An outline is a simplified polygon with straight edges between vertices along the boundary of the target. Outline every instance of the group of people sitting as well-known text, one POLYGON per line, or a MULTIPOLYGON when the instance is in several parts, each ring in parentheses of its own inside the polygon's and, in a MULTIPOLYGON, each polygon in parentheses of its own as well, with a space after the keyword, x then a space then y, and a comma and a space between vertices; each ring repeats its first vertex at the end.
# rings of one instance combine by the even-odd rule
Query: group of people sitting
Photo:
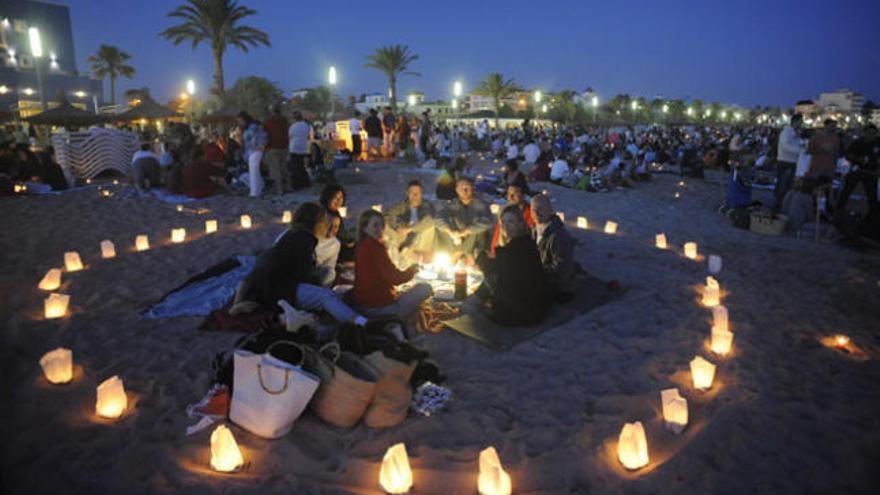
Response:
POLYGON ((345 204, 345 190, 338 184, 327 186, 318 202, 307 202, 296 208, 291 226, 280 235, 272 246, 260 254, 253 269, 239 287, 230 310, 232 314, 249 312, 259 308, 277 311, 282 300, 300 310, 325 312, 338 322, 365 326, 371 318, 394 317, 410 324, 424 302, 433 295, 432 286, 427 282, 412 283, 424 263, 430 263, 436 253, 448 253, 454 265, 479 267, 483 274, 483 283, 475 292, 468 307, 476 307, 499 324, 514 326, 539 324, 553 305, 571 300, 579 267, 574 259, 575 242, 555 213, 548 195, 536 195, 528 203, 519 184, 508 185, 508 202, 494 218, 487 204, 475 196, 473 183, 466 176, 456 180, 456 198, 438 208, 423 198, 423 185, 416 180, 407 184, 406 197, 385 214, 371 208, 360 215, 354 237, 345 228, 340 210, 345 204), (352 265, 354 278, 346 281, 338 268, 352 265), (351 290, 338 290, 350 284, 351 290))
POLYGON ((33 152, 29 143, 23 142, 7 142, 5 147, 0 147, 0 196, 11 195, 15 193, 15 186, 21 184, 29 188, 56 191, 68 189, 70 184, 62 169, 55 159, 53 147, 48 146, 38 153, 33 152))

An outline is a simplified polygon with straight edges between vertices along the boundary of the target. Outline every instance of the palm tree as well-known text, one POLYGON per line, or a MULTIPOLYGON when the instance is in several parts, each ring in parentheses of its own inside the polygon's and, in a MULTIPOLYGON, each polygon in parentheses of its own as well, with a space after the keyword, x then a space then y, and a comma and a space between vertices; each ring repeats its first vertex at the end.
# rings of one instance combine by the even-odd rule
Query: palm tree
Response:
POLYGON ((196 48, 203 41, 210 42, 214 65, 214 92, 222 99, 225 93, 223 69, 223 57, 230 44, 246 53, 252 48, 260 45, 271 46, 268 35, 264 32, 252 27, 240 25, 239 21, 257 12, 240 4, 235 0, 187 0, 185 4, 167 14, 167 17, 182 19, 182 23, 168 28, 159 35, 178 45, 184 42, 191 42, 192 48, 196 48))
POLYGON ((396 88, 397 77, 400 75, 406 75, 421 76, 419 72, 410 71, 408 66, 413 62, 419 58, 418 55, 410 51, 407 45, 390 45, 378 48, 366 58, 369 62, 364 67, 377 69, 382 72, 387 76, 389 83, 391 107, 396 111, 396 99, 397 95, 396 88))
POLYGON ((478 95, 492 97, 494 106, 495 124, 497 130, 499 127, 499 113, 502 101, 514 95, 520 89, 516 84, 513 79, 505 79, 501 73, 490 73, 484 80, 480 81, 473 92, 478 95))
POLYGON ((95 55, 89 56, 88 61, 91 65, 91 70, 94 77, 101 79, 109 76, 110 80, 111 105, 116 105, 116 79, 121 76, 131 80, 134 76, 135 70, 132 66, 127 65, 127 61, 131 59, 131 55, 125 52, 121 51, 118 47, 110 45, 101 45, 95 55))

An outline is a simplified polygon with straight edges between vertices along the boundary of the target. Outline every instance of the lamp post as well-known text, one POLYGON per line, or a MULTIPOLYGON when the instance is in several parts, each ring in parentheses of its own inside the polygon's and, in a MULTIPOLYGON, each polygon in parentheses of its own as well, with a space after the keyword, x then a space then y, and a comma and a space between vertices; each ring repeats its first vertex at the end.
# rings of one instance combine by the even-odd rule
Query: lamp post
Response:
POLYGON ((328 82, 330 87, 331 109, 331 119, 333 114, 335 114, 335 87, 337 83, 337 74, 335 66, 330 66, 328 73, 328 82))
POLYGON ((542 92, 539 90, 535 90, 534 93, 533 97, 535 104, 534 108, 535 108, 535 117, 537 120, 538 114, 538 104, 540 104, 542 99, 542 92))
POLYGON ((460 114, 458 100, 461 96, 463 91, 463 86, 461 81, 455 81, 453 87, 453 96, 454 94, 453 103, 453 108, 456 113, 456 117, 459 125, 461 125, 460 118, 460 114))
POLYGON ((43 53, 41 39, 39 29, 35 27, 30 27, 28 30, 31 52, 34 59, 34 63, 37 75, 41 106, 43 111, 47 110, 48 106, 45 94, 44 76, 42 69, 42 61, 43 53))
POLYGON ((186 82, 186 93, 188 94, 190 119, 190 126, 192 126, 194 122, 194 97, 196 90, 195 83, 193 79, 188 79, 186 82))

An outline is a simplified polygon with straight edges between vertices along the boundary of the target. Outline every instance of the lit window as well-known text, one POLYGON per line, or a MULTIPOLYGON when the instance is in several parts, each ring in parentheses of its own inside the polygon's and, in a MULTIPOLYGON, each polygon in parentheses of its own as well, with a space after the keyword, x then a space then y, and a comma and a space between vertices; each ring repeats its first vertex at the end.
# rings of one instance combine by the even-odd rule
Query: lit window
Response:
POLYGON ((26 95, 30 96, 34 94, 36 92, 31 88, 28 87, 23 89, 23 93, 26 95))

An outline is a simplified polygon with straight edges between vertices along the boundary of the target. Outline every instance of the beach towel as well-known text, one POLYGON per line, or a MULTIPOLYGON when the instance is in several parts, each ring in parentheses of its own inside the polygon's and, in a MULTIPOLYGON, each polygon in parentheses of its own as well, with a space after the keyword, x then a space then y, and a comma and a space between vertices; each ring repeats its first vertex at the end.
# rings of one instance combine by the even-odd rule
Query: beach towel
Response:
POLYGON ((179 287, 169 292, 157 303, 148 309, 143 315, 147 318, 154 319, 184 316, 207 316, 214 310, 221 308, 231 300, 234 295, 238 285, 252 269, 256 258, 252 256, 238 256, 226 260, 189 279, 179 287))
POLYGON ((607 282, 588 276, 579 281, 572 300, 563 304, 555 304, 548 315, 540 325, 519 327, 503 326, 491 321, 483 312, 475 312, 444 322, 447 327, 494 350, 507 350, 548 330, 560 326, 573 319, 589 312, 622 296, 623 291, 613 288, 607 282))

